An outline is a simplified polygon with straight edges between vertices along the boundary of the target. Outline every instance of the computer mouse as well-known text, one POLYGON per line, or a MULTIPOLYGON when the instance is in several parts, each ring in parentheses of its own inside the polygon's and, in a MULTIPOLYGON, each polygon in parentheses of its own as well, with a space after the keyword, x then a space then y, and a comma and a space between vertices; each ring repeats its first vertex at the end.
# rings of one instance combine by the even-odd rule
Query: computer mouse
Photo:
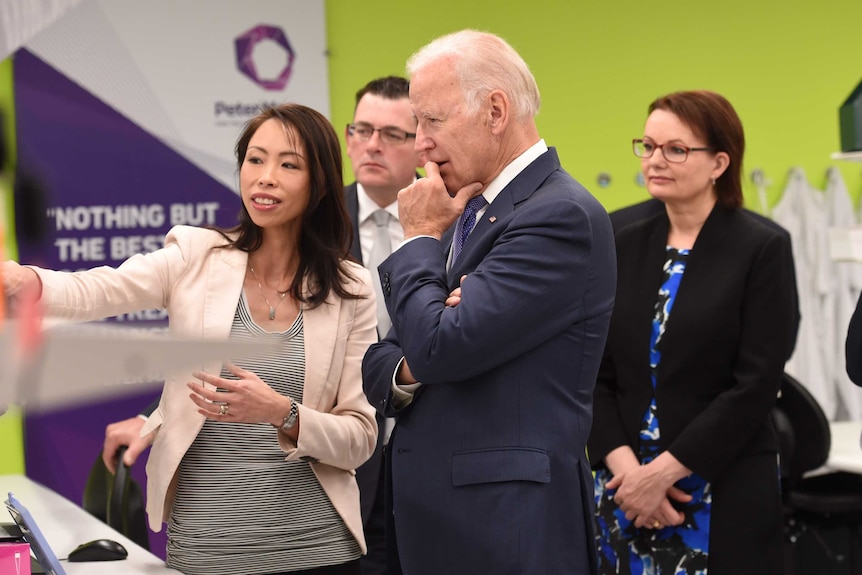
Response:
POLYGON ((68 562, 75 562, 110 561, 125 559, 128 555, 127 550, 119 543, 115 541, 107 539, 98 539, 80 545, 68 554, 68 562))

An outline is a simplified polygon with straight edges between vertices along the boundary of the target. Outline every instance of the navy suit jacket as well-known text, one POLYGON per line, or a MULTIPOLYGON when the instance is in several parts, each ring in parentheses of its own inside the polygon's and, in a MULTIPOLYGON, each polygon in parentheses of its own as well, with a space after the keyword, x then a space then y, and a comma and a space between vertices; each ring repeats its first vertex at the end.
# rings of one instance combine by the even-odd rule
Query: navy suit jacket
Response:
POLYGON ((417 238, 401 247, 378 268, 394 330, 366 353, 362 371, 369 401, 399 418, 390 442, 392 514, 401 565, 408 574, 587 574, 595 572, 592 479, 584 451, 592 420, 592 394, 612 310, 616 276, 615 250, 609 217, 599 203, 560 167, 556 152, 552 148, 525 168, 494 200, 476 226, 453 268, 447 274, 445 245, 433 238, 417 238), (421 384, 410 405, 396 412, 391 405, 391 380, 402 355, 421 384), (443 302, 465 273, 460 306, 447 308, 443 302))

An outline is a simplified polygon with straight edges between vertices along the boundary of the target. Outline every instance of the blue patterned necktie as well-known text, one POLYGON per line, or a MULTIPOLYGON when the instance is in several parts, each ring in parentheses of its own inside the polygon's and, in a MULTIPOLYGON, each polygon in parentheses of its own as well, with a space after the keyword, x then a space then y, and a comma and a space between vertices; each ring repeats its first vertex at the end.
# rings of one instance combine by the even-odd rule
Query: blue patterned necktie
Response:
POLYGON ((454 263, 462 250, 464 243, 475 225, 477 212, 486 206, 487 202, 481 194, 469 200, 456 229, 453 247, 453 251, 452 262, 454 263))

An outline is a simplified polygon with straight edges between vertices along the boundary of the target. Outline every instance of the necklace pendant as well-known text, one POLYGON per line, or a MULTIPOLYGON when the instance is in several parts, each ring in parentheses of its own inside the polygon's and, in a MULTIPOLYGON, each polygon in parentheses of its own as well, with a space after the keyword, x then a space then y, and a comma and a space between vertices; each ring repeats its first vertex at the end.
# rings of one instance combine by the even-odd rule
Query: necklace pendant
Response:
POLYGON ((270 320, 274 320, 275 318, 275 311, 276 311, 274 307, 270 306, 269 309, 269 318, 270 320))

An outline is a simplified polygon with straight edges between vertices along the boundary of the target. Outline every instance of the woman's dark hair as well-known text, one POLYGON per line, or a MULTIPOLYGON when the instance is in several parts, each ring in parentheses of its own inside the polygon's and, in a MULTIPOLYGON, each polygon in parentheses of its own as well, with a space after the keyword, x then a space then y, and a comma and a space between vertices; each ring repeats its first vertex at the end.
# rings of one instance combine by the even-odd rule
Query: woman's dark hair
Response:
MULTIPOLYGON (((313 307, 321 305, 332 291, 342 298, 356 299, 362 296, 346 292, 345 285, 353 277, 341 262, 349 258, 349 247, 353 231, 345 205, 340 144, 331 123, 319 112, 300 104, 283 104, 276 107, 267 107, 247 122, 237 142, 235 150, 238 171, 242 167, 251 138, 264 122, 273 119, 278 120, 302 142, 309 171, 310 196, 307 208, 303 216, 299 244, 299 265, 289 290, 292 297, 313 307), (309 293, 303 293, 303 279, 308 277, 309 293)), ((238 225, 230 229, 218 230, 229 242, 228 246, 252 253, 262 244, 262 230, 252 220, 246 208, 243 204, 238 217, 238 225)))
POLYGON ((742 182, 742 166, 745 144, 744 134, 741 121, 729 101, 719 94, 708 91, 681 91, 662 96, 649 105, 649 113, 658 110, 665 110, 672 113, 682 120, 697 136, 705 140, 706 145, 716 151, 727 153, 730 159, 729 165, 722 175, 716 180, 715 186, 718 202, 725 207, 733 209, 741 207, 743 203, 742 182))

